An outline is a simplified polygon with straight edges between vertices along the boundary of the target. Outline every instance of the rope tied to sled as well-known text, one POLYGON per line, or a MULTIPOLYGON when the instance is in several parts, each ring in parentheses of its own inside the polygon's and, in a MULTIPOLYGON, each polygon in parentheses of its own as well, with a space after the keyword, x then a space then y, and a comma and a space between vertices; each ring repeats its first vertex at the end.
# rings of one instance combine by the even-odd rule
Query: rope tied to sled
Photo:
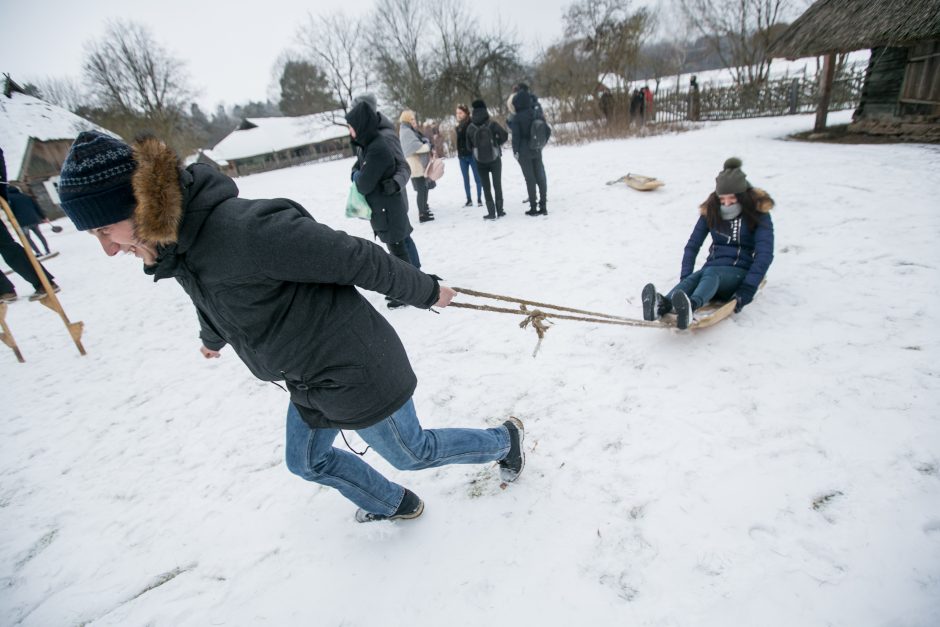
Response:
POLYGON ((493 294, 457 287, 452 287, 459 294, 518 304, 518 308, 511 308, 455 302, 451 302, 449 306, 476 310, 525 316, 518 326, 524 330, 530 326, 536 331, 538 341, 532 355, 535 357, 548 330, 552 323, 549 318, 581 321, 592 323, 644 327, 662 327, 661 322, 640 320, 533 301, 507 296, 493 294), (584 314, 580 316, 544 311, 542 309, 553 309, 557 311, 584 314), (535 307, 531 311, 528 307, 535 307))

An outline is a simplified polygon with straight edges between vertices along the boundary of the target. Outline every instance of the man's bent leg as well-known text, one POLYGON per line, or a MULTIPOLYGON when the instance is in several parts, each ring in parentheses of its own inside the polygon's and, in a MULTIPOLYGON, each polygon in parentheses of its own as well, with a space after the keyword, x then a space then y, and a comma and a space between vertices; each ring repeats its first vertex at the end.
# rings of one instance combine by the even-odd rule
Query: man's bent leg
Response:
POLYGON ((396 468, 406 470, 413 470, 436 467, 451 464, 476 464, 502 460, 509 452, 511 443, 509 433, 505 426, 486 429, 449 428, 445 429, 422 429, 415 412, 413 401, 409 399, 402 407, 390 416, 377 424, 357 431, 360 437, 396 468))
POLYGON ((356 455, 331 446, 338 432, 336 429, 313 429, 303 420, 297 408, 291 403, 288 407, 285 458, 290 471, 304 479, 337 489, 345 497, 366 511, 389 516, 396 511, 405 494, 403 487, 389 481, 356 455))

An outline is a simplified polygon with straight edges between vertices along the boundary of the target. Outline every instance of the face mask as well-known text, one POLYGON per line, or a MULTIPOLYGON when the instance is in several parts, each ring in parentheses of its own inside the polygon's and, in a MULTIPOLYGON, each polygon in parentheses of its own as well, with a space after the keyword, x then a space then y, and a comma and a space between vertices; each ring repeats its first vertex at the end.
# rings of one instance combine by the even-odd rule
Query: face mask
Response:
POLYGON ((740 215, 742 208, 740 203, 736 203, 727 206, 723 205, 720 206, 720 213, 723 220, 731 220, 736 218, 740 215))

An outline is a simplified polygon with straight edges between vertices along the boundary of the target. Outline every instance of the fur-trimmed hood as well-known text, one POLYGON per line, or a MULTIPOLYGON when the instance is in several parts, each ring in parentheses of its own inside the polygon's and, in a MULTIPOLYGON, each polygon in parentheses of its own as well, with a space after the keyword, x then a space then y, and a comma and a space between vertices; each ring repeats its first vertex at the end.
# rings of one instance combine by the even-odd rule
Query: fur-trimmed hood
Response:
POLYGON ((214 207, 223 201, 238 195, 237 186, 230 178, 203 164, 197 164, 183 169, 174 151, 161 141, 153 137, 147 137, 137 141, 132 145, 136 166, 132 179, 132 186, 137 204, 134 213, 137 234, 142 240, 163 246, 174 244, 185 249, 184 243, 190 243, 202 221, 214 207))
MULTIPOLYGON (((775 203, 771 196, 764 190, 760 188, 752 188, 749 190, 754 200, 757 211, 761 213, 769 213, 775 205, 775 203)), ((718 195, 713 192, 699 207, 700 215, 704 216, 707 215, 707 206, 710 199, 718 195)))

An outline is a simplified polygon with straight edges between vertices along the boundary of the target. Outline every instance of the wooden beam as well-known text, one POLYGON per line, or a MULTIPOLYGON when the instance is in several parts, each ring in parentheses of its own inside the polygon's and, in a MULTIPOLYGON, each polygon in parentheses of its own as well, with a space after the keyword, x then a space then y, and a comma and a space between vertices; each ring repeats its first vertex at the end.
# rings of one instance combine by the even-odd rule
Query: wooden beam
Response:
POLYGON ((814 132, 821 132, 825 130, 827 121, 827 117, 831 96, 835 70, 835 54, 830 53, 825 56, 821 75, 820 98, 817 109, 814 132))
POLYGON ((0 197, 0 209, 6 213, 8 220, 13 227, 20 240, 21 244, 47 295, 39 299, 39 303, 58 313, 77 348, 80 354, 84 356, 86 352, 81 342, 81 337, 83 329, 82 321, 71 323, 57 297, 50 281, 28 243, 28 242, 7 201, 0 197))

